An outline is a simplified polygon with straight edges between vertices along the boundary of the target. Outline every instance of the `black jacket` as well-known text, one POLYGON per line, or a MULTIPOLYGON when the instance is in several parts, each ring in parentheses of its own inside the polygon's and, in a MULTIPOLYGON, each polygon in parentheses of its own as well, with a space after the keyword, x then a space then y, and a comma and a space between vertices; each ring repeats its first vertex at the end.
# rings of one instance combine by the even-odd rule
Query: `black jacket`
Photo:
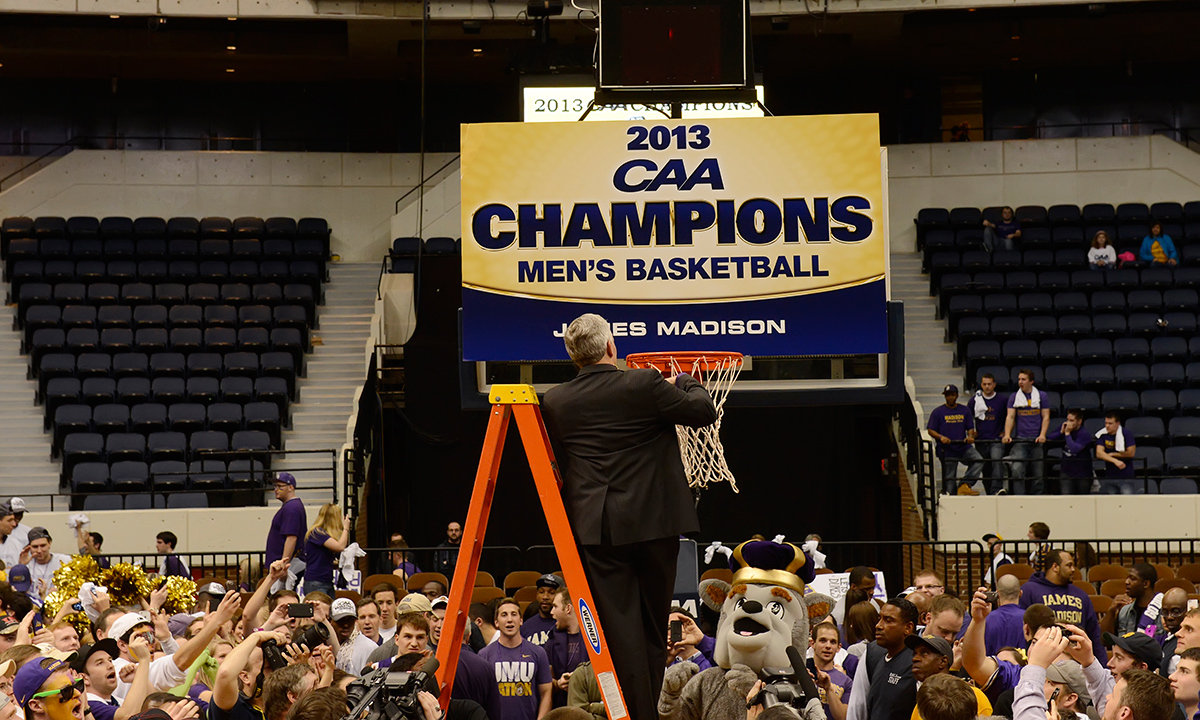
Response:
POLYGON ((547 391, 541 404, 563 480, 563 499, 575 534, 582 545, 626 545, 699 531, 694 501, 683 471, 675 425, 699 427, 715 422, 717 412, 709 393, 695 379, 683 374, 673 386, 655 369, 623 371, 609 364, 596 364, 583 367, 575 378, 547 391))

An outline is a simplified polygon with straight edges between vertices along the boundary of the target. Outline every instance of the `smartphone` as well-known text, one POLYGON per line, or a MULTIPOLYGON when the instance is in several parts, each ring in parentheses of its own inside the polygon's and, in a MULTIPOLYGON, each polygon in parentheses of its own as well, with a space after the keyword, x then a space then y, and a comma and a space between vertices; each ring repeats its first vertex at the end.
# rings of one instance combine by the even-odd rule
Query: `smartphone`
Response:
POLYGON ((1061 689, 1056 687, 1049 699, 1047 709, 1050 709, 1051 705, 1056 701, 1060 693, 1061 689))
POLYGON ((292 618, 312 618, 314 615, 314 605, 311 603, 290 603, 288 611, 288 616, 292 618))
POLYGON ((682 627, 682 621, 678 620, 672 620, 669 624, 669 642, 673 643, 677 643, 681 642, 683 638, 682 627))

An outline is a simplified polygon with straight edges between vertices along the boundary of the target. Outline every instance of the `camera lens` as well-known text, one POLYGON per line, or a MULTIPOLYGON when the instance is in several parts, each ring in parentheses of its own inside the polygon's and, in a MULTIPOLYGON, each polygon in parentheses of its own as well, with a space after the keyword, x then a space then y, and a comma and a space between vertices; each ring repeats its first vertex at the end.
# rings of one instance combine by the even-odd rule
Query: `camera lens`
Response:
POLYGON ((301 637, 300 643, 311 650, 327 642, 329 637, 329 632, 326 626, 322 623, 318 623, 309 627, 301 637))

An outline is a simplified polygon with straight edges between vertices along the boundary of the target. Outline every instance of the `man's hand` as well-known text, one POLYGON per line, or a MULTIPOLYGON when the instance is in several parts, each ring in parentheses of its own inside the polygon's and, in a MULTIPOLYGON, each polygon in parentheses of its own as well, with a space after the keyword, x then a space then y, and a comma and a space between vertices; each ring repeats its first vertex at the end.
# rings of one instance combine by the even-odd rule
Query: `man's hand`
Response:
POLYGON ((1068 646, 1065 650, 1066 654, 1076 661, 1085 668, 1095 662, 1093 643, 1088 635, 1075 625, 1065 624, 1065 626, 1071 633, 1068 646))
POLYGON ((307 664, 311 658, 311 652, 305 645, 293 644, 289 644, 282 650, 282 654, 289 665, 302 664, 307 664))
POLYGON ((128 650, 135 663, 149 662, 151 658, 151 651, 148 642, 142 634, 130 639, 128 646, 128 650))
POLYGON ((553 681, 556 688, 564 692, 567 690, 571 673, 564 673, 558 678, 553 681))
POLYGON ((982 226, 995 228, 995 224, 988 220, 983 220, 982 226))
POLYGON ((232 620, 240 606, 241 602, 241 598, 239 593, 231 591, 225 595, 212 615, 207 621, 212 622, 222 625, 232 620))
POLYGON ((1113 458, 1113 464, 1119 469, 1125 469, 1126 463, 1119 459, 1113 458))
POLYGON ((1051 626, 1039 630, 1030 646, 1028 654, 1028 665, 1034 665, 1046 669, 1060 657, 1070 644, 1070 637, 1064 636, 1059 626, 1051 626))
POLYGON ((1069 434, 1067 428, 1067 423, 1064 421, 1060 429, 1060 433, 1064 435, 1065 436, 1069 434))
POLYGON ((39 578, 37 581, 37 592, 39 597, 43 599, 49 594, 49 587, 47 583, 45 578, 39 578))
POLYGON ((748 720, 756 720, 763 710, 762 704, 749 705, 751 704, 765 685, 761 680, 756 680, 746 698, 748 707, 746 716, 748 720))
POLYGON ((31 557, 31 545, 27 545, 19 552, 19 560, 20 564, 28 565, 31 557))
POLYGON ((987 600, 986 595, 988 591, 986 587, 980 587, 973 596, 970 605, 970 613, 973 622, 983 622, 991 611, 991 603, 987 600))
POLYGON ((269 571, 269 576, 272 581, 277 581, 286 578, 289 565, 289 560, 285 558, 271 563, 269 571))
POLYGON ((153 623, 155 636, 160 642, 164 642, 171 637, 169 626, 169 618, 166 613, 159 610, 151 612, 151 618, 153 623))
POLYGON ((32 639, 34 644, 41 644, 43 643, 53 645, 54 641, 54 637, 52 632, 46 628, 43 627, 34 634, 32 639))
POLYGON ((1046 437, 1043 433, 1035 439, 1035 443, 1042 444, 1046 443, 1046 437))
POLYGON ((280 602, 272 612, 263 625, 263 629, 272 630, 279 627, 286 626, 289 620, 288 613, 290 603, 280 602))
POLYGON ((1006 434, 1002 436, 1001 440, 1003 444, 1010 444, 1012 443, 1012 439, 1010 435, 1006 434))
POLYGON ((1123 593, 1113 597, 1112 610, 1113 611, 1119 610, 1120 608, 1133 603, 1133 599, 1129 596, 1123 593))
POLYGON ((950 439, 946 436, 942 435, 940 436, 939 437, 939 442, 943 444, 950 444, 950 439))
POLYGON ((166 711, 172 720, 188 720, 199 717, 199 710, 197 704, 190 699, 184 699, 173 704, 166 711))
POLYGON ((421 706, 421 710, 425 720, 442 720, 444 716, 437 699, 431 694, 423 690, 418 692, 418 700, 421 706))
POLYGON ((111 601, 107 592, 105 591, 95 593, 93 600, 93 606, 99 613, 103 613, 110 608, 111 601))
POLYGON ((167 600, 168 592, 165 582, 160 588, 151 592, 149 598, 149 608, 151 612, 157 614, 167 600))
POLYGON ((119 678, 121 682, 132 683, 138 666, 134 663, 123 666, 119 672, 119 678))

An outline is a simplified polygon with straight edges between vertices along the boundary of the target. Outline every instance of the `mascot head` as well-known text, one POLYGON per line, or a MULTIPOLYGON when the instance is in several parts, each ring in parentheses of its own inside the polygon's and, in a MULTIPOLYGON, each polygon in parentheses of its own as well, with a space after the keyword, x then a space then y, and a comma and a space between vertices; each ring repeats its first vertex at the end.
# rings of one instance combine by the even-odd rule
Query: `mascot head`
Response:
POLYGON ((810 623, 818 622, 829 614, 834 602, 828 596, 814 593, 805 596, 805 584, 816 576, 813 564, 800 547, 791 544, 766 541, 750 541, 737 546, 729 560, 733 572, 732 583, 714 579, 703 581, 700 586, 702 602, 721 613, 717 630, 715 660, 720 667, 728 669, 735 664, 746 665, 757 673, 765 667, 785 667, 791 665, 785 650, 790 644, 803 651, 807 649, 810 623))

